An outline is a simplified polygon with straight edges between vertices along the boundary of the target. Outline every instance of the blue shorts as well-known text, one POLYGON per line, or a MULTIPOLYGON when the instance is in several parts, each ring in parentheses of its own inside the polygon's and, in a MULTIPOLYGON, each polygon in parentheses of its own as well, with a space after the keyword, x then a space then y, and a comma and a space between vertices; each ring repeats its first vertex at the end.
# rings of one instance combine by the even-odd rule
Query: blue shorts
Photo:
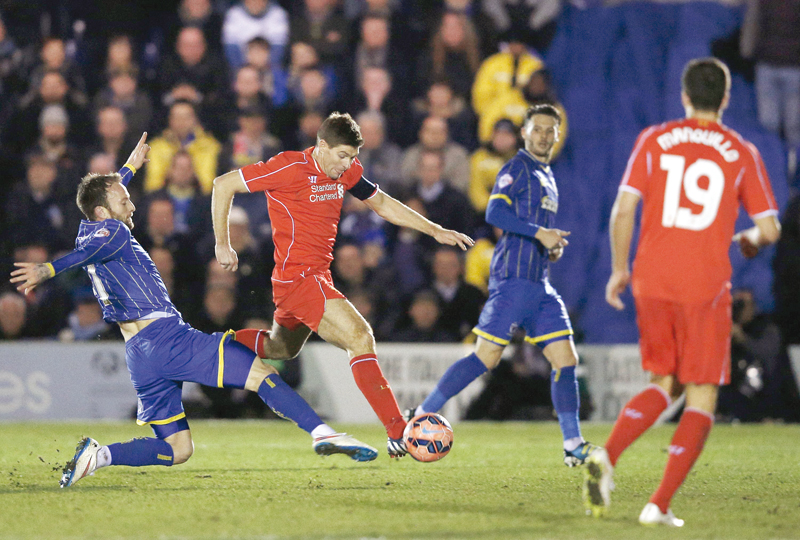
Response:
POLYGON ((156 320, 137 334, 126 343, 126 363, 138 397, 137 424, 149 424, 153 426, 170 424, 186 417, 181 399, 183 382, 193 382, 212 387, 243 388, 255 358, 253 351, 230 338, 233 332, 206 334, 193 328, 178 317, 170 317, 156 320))
POLYGON ((491 281, 489 287, 489 297, 481 313, 478 324, 473 330, 475 334, 493 343, 504 346, 508 345, 515 330, 521 327, 526 331, 525 340, 543 348, 555 341, 571 339, 573 331, 565 305, 558 294, 548 281, 533 281, 517 278, 510 278, 499 281, 491 281))

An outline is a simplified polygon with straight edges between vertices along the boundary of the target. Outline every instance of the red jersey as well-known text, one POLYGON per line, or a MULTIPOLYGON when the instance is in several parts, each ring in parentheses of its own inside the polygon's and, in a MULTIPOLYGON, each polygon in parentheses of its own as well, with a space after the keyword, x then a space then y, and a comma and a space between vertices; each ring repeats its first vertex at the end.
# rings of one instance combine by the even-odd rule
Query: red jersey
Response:
POLYGON ((287 151, 274 156, 265 163, 261 162, 243 167, 240 174, 249 192, 265 191, 273 234, 275 267, 272 278, 278 281, 289 282, 302 272, 309 270, 313 273, 327 271, 333 258, 332 251, 337 233, 344 194, 358 183, 364 170, 358 159, 336 180, 329 178, 319 167, 311 155, 313 146, 302 152, 287 151))
POLYGON ((778 211, 768 176, 758 150, 733 130, 715 122, 686 119, 650 127, 639 135, 627 165, 620 189, 637 194, 643 199, 643 206, 640 238, 632 274, 632 290, 638 296, 688 303, 707 301, 714 298, 728 286, 732 272, 729 251, 741 201, 751 218, 777 215, 778 211))

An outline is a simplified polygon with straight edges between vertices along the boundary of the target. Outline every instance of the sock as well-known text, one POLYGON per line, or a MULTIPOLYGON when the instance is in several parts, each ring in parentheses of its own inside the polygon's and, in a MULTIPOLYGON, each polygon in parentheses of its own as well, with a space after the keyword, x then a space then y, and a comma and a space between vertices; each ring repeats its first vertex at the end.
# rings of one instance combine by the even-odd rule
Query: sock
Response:
POLYGON ((393 393, 381 370, 374 353, 352 357, 350 363, 351 369, 356 383, 384 426, 390 438, 397 439, 401 437, 406 424, 393 393))
POLYGON ((685 408, 669 447, 669 457, 661 484, 649 500, 658 506, 662 513, 666 513, 672 497, 683 482, 699 456, 713 424, 713 418, 709 413, 691 408, 685 408))
POLYGON ((333 435, 338 433, 326 424, 323 423, 312 430, 310 434, 311 434, 312 438, 316 439, 322 437, 333 435))
POLYGON ((110 452, 108 446, 103 446, 98 450, 96 467, 97 469, 102 468, 108 466, 112 464, 112 460, 110 452))
POLYGON ((264 337, 269 333, 265 330, 257 329, 244 329, 235 331, 235 341, 240 342, 254 352, 258 356, 261 358, 267 358, 264 349, 264 337))
POLYGON ((573 443, 576 438, 583 442, 579 424, 579 391, 575 373, 576 366, 568 366, 560 369, 556 369, 551 372, 551 399, 557 414, 564 441, 573 443))
POLYGON ((258 392, 259 397, 278 415, 293 421, 302 429, 310 433, 323 423, 321 419, 308 403, 285 383, 278 374, 271 374, 264 379, 259 387, 258 392))
POLYGON ((485 364, 473 353, 459 360, 449 367, 438 382, 435 389, 431 393, 417 409, 417 414, 424 412, 438 412, 446 402, 465 388, 474 380, 487 371, 485 364))
POLYGON ((615 465, 622 452, 628 447, 656 421, 661 414, 671 404, 671 398, 663 389, 656 385, 651 385, 632 398, 623 408, 605 445, 611 464, 615 465))
POLYGON ((152 438, 136 438, 129 441, 121 443, 115 443, 107 446, 108 451, 113 465, 123 465, 135 467, 150 465, 157 465, 172 466, 174 454, 171 445, 162 439, 152 438))

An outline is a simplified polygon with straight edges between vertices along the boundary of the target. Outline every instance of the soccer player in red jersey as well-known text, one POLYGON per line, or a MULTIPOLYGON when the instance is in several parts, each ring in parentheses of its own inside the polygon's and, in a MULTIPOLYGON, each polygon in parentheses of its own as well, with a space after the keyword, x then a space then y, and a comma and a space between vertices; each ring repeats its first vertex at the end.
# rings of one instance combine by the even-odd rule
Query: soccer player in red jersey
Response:
POLYGON ((413 228, 431 236, 441 243, 467 249, 474 241, 464 234, 442 228, 386 194, 363 176, 363 167, 356 158, 363 143, 359 127, 349 114, 332 113, 322 124, 318 132, 316 145, 301 152, 291 151, 282 152, 265 163, 261 162, 225 174, 215 179, 212 200, 216 258, 225 270, 236 271, 238 263, 236 252, 231 248, 228 231, 229 213, 235 193, 265 192, 272 226, 276 265, 272 278, 275 309, 272 331, 237 332, 237 338, 251 346, 261 358, 290 359, 298 355, 312 330, 327 342, 347 351, 355 381, 385 427, 389 438, 387 447, 390 457, 402 457, 406 452, 401 435, 406 424, 392 391, 377 362, 375 341, 370 326, 347 299, 333 285, 329 269, 344 195, 348 191, 385 219, 399 226, 413 228))
MULTIPOLYGON (((778 212, 767 173, 757 148, 720 122, 722 113, 729 103, 730 75, 727 66, 714 57, 689 61, 682 75, 682 99, 687 118, 649 127, 640 134, 630 157, 611 216, 612 273, 606 288, 606 301, 618 310, 625 309, 619 295, 631 283, 636 306, 643 368, 651 373, 651 384, 624 406, 605 446, 611 466, 615 465, 621 453, 655 422, 662 412, 685 391, 687 403, 669 447, 669 459, 661 482, 638 518, 643 525, 663 524, 680 527, 684 522, 673 515, 669 504, 701 452, 713 423, 719 386, 730 382, 731 295, 729 247, 732 238, 746 257, 754 257, 762 247, 776 242, 780 235, 778 212), (631 276, 628 260, 638 200, 643 200, 640 238, 631 276), (740 202, 756 225, 733 235, 740 202)), ((586 491, 608 491, 612 485, 610 474, 600 480, 589 479, 586 491)))

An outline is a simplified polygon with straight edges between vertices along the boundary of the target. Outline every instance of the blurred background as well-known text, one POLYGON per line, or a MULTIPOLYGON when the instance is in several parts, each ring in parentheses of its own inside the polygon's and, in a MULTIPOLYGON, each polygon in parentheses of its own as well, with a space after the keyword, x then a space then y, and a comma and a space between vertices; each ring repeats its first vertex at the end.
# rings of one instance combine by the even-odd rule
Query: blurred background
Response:
MULTIPOLYGON (((553 167, 561 196, 557 227, 573 232, 563 259, 551 269, 551 280, 570 310, 578 341, 590 346, 637 343, 635 310, 615 311, 604 302, 604 286, 611 270, 607 218, 636 135, 646 126, 684 115, 679 99, 681 70, 689 59, 715 54, 732 70, 731 103, 722 120, 759 147, 781 210, 783 236, 778 244, 748 262, 732 249, 734 297, 733 382, 721 395, 720 418, 745 421, 800 419, 800 400, 786 346, 800 343, 800 207, 797 153, 800 143, 800 0, 703 1, 495 0, 0 0, 0 269, 7 276, 14 261, 44 262, 72 249, 81 216, 75 204, 75 186, 85 173, 118 170, 144 130, 149 132, 150 161, 130 185, 137 208, 135 236, 153 258, 178 309, 192 326, 207 332, 271 325, 271 274, 273 266, 271 230, 263 194, 236 196, 231 217, 231 241, 241 260, 238 274, 224 273, 214 259, 209 194, 214 176, 287 150, 312 146, 321 121, 333 110, 350 112, 359 122, 365 141, 360 156, 367 178, 430 219, 479 239, 465 255, 414 232, 387 225, 355 198, 346 197, 332 266, 336 285, 371 323, 380 342, 467 343, 486 297, 489 262, 497 234, 482 217, 498 170, 520 147, 519 126, 529 104, 553 102, 565 115, 553 167)), ((0 291, 0 339, 97 342, 122 339, 117 328, 104 322, 85 273, 77 269, 22 297, 7 284, 0 291)), ((471 409, 473 417, 549 418, 548 369, 536 348, 515 345, 471 409)), ((260 401, 206 388, 199 412, 222 417, 263 416, 260 401)), ((298 361, 279 365, 286 382, 301 384, 298 361)), ((587 389, 584 416, 590 414, 592 398, 587 389)), ((750 221, 742 212, 737 230, 750 221)))

